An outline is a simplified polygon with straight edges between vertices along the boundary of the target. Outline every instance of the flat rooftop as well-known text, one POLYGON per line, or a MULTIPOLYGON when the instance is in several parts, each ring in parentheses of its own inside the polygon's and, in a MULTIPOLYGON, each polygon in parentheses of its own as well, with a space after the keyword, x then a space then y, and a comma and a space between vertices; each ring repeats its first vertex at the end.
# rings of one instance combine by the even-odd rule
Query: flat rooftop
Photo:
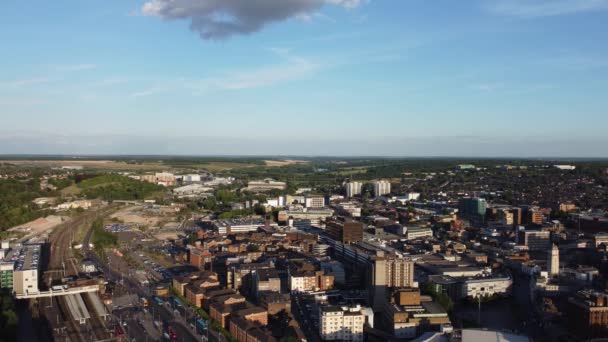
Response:
POLYGON ((41 245, 37 244, 27 244, 23 245, 19 253, 19 255, 15 265, 15 271, 21 271, 38 269, 40 259, 41 245))

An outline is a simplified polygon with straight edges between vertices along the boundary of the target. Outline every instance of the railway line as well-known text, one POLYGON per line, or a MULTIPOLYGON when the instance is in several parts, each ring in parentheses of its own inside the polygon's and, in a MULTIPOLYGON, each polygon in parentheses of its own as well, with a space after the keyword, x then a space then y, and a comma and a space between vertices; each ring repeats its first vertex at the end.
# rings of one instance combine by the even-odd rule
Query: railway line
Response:
MULTIPOLYGON (((117 208, 111 205, 81 215, 59 226, 53 231, 48 240, 49 248, 49 254, 47 271, 44 274, 44 280, 49 287, 58 280, 67 277, 79 277, 79 269, 71 247, 74 240, 74 236, 80 227, 86 226, 90 226, 96 218, 106 216, 117 208)), ((77 342, 100 341, 111 340, 112 336, 107 329, 104 321, 98 314, 94 308, 94 304, 84 296, 83 297, 86 307, 90 314, 90 318, 86 320, 85 324, 79 324, 69 306, 66 297, 56 297, 52 299, 57 303, 57 307, 62 318, 66 336, 70 341, 77 342)), ((90 230, 87 234, 87 244, 90 237, 90 230)))

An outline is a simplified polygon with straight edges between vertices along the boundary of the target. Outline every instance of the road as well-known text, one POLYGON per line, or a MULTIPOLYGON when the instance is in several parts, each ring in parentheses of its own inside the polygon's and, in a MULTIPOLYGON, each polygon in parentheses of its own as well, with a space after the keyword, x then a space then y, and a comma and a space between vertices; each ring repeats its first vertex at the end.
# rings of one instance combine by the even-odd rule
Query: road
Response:
POLYGON ((299 323, 301 328, 307 339, 307 341, 316 342, 321 342, 321 340, 317 330, 312 322, 310 312, 309 314, 308 309, 302 302, 302 298, 298 295, 292 295, 292 313, 293 315, 299 323))

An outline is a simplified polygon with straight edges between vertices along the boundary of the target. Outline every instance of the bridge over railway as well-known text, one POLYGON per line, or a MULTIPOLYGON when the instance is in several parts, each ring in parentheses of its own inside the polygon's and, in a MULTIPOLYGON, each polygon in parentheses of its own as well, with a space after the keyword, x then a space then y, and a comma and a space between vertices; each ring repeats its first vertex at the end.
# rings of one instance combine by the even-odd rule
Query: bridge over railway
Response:
POLYGON ((91 285, 89 286, 74 287, 67 289, 52 289, 48 291, 43 291, 34 293, 22 294, 16 294, 15 297, 17 299, 28 299, 49 297, 64 296, 74 294, 86 293, 91 292, 95 292, 99 291, 99 286, 95 285, 91 285))

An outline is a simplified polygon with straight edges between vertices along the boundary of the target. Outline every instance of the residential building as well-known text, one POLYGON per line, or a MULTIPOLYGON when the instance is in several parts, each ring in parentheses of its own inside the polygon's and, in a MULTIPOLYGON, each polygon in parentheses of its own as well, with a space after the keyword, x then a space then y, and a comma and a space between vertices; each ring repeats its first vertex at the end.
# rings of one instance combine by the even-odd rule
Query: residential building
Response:
POLYGON ((608 294, 604 292, 600 292, 589 290, 578 291, 576 295, 568 299, 568 305, 566 313, 567 321, 572 332, 579 337, 585 339, 608 337, 608 294))
POLYGON ((359 305, 355 306, 321 306, 319 309, 319 334, 322 340, 329 341, 337 340, 344 341, 363 341, 364 337, 364 326, 366 321, 366 317, 359 305))
POLYGON ((384 303, 386 296, 386 290, 392 288, 411 287, 415 287, 414 272, 414 263, 409 257, 393 254, 386 254, 383 252, 377 252, 377 255, 372 257, 371 273, 370 282, 367 286, 371 289, 370 294, 370 302, 373 303, 374 311, 379 311, 384 303))
POLYGON ((378 197, 382 196, 391 192, 391 183, 385 180, 378 180, 371 183, 373 184, 374 197, 378 197))
POLYGON ((254 290, 255 293, 258 298, 261 292, 281 292, 281 283, 279 275, 276 269, 272 268, 268 269, 262 269, 254 271, 253 275, 254 285, 254 290))
POLYGON ((360 182, 348 182, 350 183, 345 183, 345 189, 347 198, 350 198, 357 195, 360 195, 362 190, 362 185, 364 185, 360 182))

